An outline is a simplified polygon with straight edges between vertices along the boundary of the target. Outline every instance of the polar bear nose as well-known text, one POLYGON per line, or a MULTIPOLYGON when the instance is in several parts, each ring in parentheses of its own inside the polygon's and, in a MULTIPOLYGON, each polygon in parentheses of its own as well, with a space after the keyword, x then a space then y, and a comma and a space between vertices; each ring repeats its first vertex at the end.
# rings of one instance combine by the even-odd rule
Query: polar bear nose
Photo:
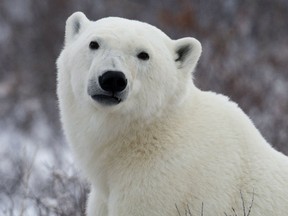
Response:
POLYGON ((113 92, 113 93, 120 92, 126 88, 127 84, 127 80, 123 72, 117 71, 108 71, 99 77, 99 84, 102 89, 106 91, 113 92))

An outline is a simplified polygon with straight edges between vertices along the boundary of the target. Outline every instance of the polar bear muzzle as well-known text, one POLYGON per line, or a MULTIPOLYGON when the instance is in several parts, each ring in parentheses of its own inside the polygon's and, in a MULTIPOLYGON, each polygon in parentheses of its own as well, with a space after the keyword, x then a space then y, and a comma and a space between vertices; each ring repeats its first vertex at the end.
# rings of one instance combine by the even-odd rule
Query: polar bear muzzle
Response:
POLYGON ((99 77, 99 83, 101 88, 106 91, 116 93, 123 91, 126 88, 127 84, 127 80, 124 74, 124 73, 117 71, 108 71, 99 77))
POLYGON ((90 80, 88 87, 88 93, 91 97, 94 100, 99 103, 106 105, 114 105, 118 104, 126 98, 127 90, 127 85, 128 85, 126 77, 124 73, 120 71, 106 71, 100 76, 99 76, 97 81, 94 80, 90 80))

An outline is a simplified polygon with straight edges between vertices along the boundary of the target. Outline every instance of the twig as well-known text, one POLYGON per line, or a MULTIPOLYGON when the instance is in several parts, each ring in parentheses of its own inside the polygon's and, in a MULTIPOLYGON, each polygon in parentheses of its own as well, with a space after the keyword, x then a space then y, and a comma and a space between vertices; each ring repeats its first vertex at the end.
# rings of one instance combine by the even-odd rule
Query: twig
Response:
POLYGON ((254 189, 253 187, 253 191, 251 203, 249 207, 249 209, 247 215, 248 216, 250 215, 251 211, 254 201, 254 197, 255 193, 254 194, 254 189))
POLYGON ((175 204, 175 206, 177 210, 179 216, 181 216, 180 212, 177 206, 177 204, 175 204))
POLYGON ((247 216, 246 215, 245 203, 244 200, 243 195, 241 189, 240 192, 242 203, 243 212, 243 216, 247 216))
POLYGON ((238 216, 234 208, 232 206, 232 210, 235 215, 233 216, 238 216))
POLYGON ((204 210, 204 203, 202 202, 201 212, 201 216, 203 216, 204 210))
POLYGON ((189 215, 189 216, 193 216, 192 215, 189 205, 187 203, 187 207, 189 215))
MULTIPOLYGON (((30 177, 32 173, 32 171, 36 157, 36 156, 38 152, 38 145, 36 150, 35 150, 31 160, 30 164, 25 164, 27 165, 23 168, 27 170, 24 171, 24 176, 23 183, 25 191, 24 192, 24 198, 21 203, 20 212, 20 216, 24 215, 24 213, 26 210, 26 197, 28 196, 30 188, 29 187, 29 183, 30 177)), ((25 157, 27 153, 26 151, 26 148, 24 148, 25 153, 24 151, 25 157)))

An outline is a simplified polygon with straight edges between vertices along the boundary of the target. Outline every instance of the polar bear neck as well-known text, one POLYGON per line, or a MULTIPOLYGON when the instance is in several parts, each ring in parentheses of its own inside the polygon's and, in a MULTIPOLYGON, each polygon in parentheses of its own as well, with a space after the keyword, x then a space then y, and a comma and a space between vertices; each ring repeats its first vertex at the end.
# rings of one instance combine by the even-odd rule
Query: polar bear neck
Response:
POLYGON ((103 175, 104 168, 114 163, 114 159, 120 157, 124 160, 127 160, 127 157, 135 157, 139 160, 150 160, 154 157, 158 157, 163 154, 167 149, 176 148, 172 144, 173 136, 177 136, 177 131, 175 134, 175 129, 180 127, 182 120, 181 113, 185 113, 182 109, 188 109, 192 112, 191 104, 192 99, 187 97, 187 101, 182 102, 181 107, 176 108, 174 107, 166 110, 159 115, 149 121, 145 121, 142 119, 136 119, 132 120, 122 115, 116 115, 97 113, 91 116, 87 115, 83 117, 83 113, 90 113, 83 110, 73 110, 75 119, 69 119, 70 123, 63 128, 76 124, 71 123, 77 119, 77 129, 71 127, 66 129, 66 134, 69 141, 72 145, 72 149, 81 166, 83 167, 87 177, 93 181, 96 181, 92 177, 103 175), (182 105, 186 103, 186 107, 182 105), (100 174, 95 175, 95 172, 100 174))

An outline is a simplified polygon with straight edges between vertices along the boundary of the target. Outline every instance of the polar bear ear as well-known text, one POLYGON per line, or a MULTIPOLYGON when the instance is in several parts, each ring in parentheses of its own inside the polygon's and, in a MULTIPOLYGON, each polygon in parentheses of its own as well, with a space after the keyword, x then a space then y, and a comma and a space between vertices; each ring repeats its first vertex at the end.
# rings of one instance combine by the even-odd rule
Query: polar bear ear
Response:
POLYGON ((65 45, 69 43, 71 41, 82 31, 84 27, 89 21, 85 15, 81 12, 75 12, 68 18, 66 22, 65 33, 65 45))
POLYGON ((194 38, 187 37, 185 38, 179 39, 174 41, 175 43, 175 61, 178 69, 187 72, 192 72, 195 68, 200 56, 202 51, 202 47, 200 42, 194 38))

